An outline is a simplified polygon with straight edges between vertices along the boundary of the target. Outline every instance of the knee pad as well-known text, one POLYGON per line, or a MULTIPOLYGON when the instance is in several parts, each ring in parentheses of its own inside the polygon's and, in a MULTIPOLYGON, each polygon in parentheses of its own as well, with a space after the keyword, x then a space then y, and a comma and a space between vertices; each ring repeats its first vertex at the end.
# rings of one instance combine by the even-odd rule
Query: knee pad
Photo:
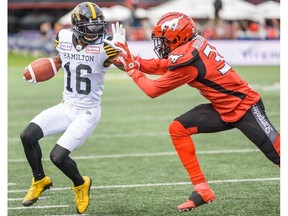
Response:
POLYGON ((42 130, 38 125, 34 123, 31 123, 21 132, 20 137, 21 140, 23 145, 33 145, 33 144, 38 142, 43 136, 43 134, 42 130))
POLYGON ((23 130, 20 135, 20 138, 23 144, 24 145, 30 143, 32 143, 31 137, 30 137, 28 133, 27 134, 25 130, 23 130))
POLYGON ((171 123, 169 127, 169 132, 173 143, 176 150, 179 151, 183 149, 190 149, 186 151, 190 152, 188 153, 194 154, 195 152, 195 148, 192 140, 190 136, 191 135, 197 133, 197 128, 190 128, 186 129, 180 122, 176 121, 175 121, 171 123))
POLYGON ((56 144, 52 150, 50 154, 50 159, 53 163, 54 165, 58 166, 64 162, 70 153, 70 151, 64 148, 57 144, 56 144))
POLYGON ((177 139, 178 138, 186 137, 197 133, 197 129, 196 127, 186 128, 178 121, 176 120, 169 125, 169 133, 172 139, 175 138, 177 139))

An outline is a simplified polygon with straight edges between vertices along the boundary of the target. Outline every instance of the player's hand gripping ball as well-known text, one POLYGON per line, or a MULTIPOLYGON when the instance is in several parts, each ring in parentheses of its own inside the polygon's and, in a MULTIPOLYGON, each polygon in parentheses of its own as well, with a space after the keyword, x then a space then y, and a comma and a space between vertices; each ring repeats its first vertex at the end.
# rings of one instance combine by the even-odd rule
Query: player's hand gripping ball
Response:
POLYGON ((57 60, 52 58, 44 57, 45 58, 40 58, 35 60, 26 67, 25 68, 23 75, 23 79, 27 81, 29 83, 33 83, 42 82, 51 79, 58 71, 61 67, 61 64, 57 60))

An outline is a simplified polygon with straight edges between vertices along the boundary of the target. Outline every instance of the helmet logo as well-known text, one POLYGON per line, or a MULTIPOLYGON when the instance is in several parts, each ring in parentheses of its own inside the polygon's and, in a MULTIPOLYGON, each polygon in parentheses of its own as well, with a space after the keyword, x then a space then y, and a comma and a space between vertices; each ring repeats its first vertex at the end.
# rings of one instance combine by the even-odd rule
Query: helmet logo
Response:
POLYGON ((183 18, 183 16, 180 16, 180 17, 172 19, 173 20, 169 20, 165 22, 161 25, 161 29, 162 31, 166 29, 168 27, 169 30, 171 30, 175 31, 178 27, 178 23, 181 18, 183 18))
POLYGON ((80 15, 78 9, 75 14, 76 16, 76 18, 79 22, 81 20, 80 15))
POLYGON ((184 54, 178 54, 180 55, 172 54, 168 56, 170 57, 169 58, 173 64, 176 63, 179 58, 184 56, 184 54))

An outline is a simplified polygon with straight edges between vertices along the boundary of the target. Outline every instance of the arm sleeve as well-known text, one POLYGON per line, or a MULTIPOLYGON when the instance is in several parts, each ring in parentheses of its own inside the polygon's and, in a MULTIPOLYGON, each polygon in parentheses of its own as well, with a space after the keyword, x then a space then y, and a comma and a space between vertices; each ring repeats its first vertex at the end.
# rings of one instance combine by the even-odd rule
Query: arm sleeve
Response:
POLYGON ((150 97, 153 98, 157 97, 174 89, 190 82, 194 80, 197 76, 197 69, 191 66, 187 66, 183 71, 183 67, 179 68, 176 69, 172 71, 168 71, 160 77, 159 78, 154 80, 148 79, 144 73, 138 70, 135 70, 133 74, 131 76, 134 81, 143 92, 150 97))
POLYGON ((161 75, 167 72, 168 68, 168 60, 166 59, 153 59, 155 58, 149 59, 143 59, 138 56, 134 59, 140 63, 140 70, 144 73, 154 75, 161 75))

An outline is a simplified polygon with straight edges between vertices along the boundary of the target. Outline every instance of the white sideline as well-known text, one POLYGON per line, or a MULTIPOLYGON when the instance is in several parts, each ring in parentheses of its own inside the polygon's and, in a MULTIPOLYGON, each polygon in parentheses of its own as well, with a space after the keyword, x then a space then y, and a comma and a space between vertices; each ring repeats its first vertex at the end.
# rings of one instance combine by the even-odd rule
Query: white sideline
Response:
MULTIPOLYGON (((78 156, 73 157, 73 159, 78 160, 100 159, 102 159, 107 158, 105 159, 114 158, 120 158, 139 157, 148 157, 167 156, 172 156, 176 155, 176 152, 172 152, 144 153, 124 154, 119 154, 103 155, 83 156, 78 156)), ((228 149, 226 150, 213 150, 201 151, 197 151, 197 153, 198 155, 203 154, 218 154, 237 153, 248 153, 257 152, 260 150, 256 149, 228 149)), ((28 161, 25 159, 12 159, 7 161, 9 162, 7 163, 20 163, 28 161)), ((42 161, 48 161, 51 159, 47 158, 43 158, 42 161)))

